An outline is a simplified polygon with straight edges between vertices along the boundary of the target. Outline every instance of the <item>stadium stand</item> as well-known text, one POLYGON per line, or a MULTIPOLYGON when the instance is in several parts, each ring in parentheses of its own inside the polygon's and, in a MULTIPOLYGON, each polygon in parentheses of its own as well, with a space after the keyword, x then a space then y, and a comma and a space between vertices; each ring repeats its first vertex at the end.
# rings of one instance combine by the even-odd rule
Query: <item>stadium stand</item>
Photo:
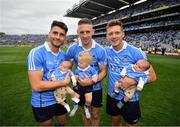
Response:
MULTIPOLYGON (((42 44, 43 44, 46 39, 46 37, 47 35, 30 34, 16 35, 9 35, 2 32, 0 32, 0 45, 12 45, 21 46, 25 45, 32 46, 36 46, 42 44)), ((76 37, 77 39, 77 35, 69 35, 66 40, 66 42, 64 46, 64 47, 68 47, 69 46, 71 42, 73 42, 76 37)))
MULTIPOLYGON (((118 19, 122 21, 124 25, 124 29, 126 34, 125 40, 131 43, 136 46, 141 48, 146 51, 149 49, 153 49, 157 48, 160 51, 162 47, 166 47, 166 51, 172 52, 177 51, 180 47, 180 0, 144 0, 144 2, 139 2, 139 0, 80 0, 78 4, 74 4, 72 8, 67 10, 65 16, 69 17, 82 18, 88 18, 92 20, 94 26, 95 32, 94 39, 98 41, 101 45, 106 46, 110 46, 106 39, 106 29, 105 27, 108 21, 112 19, 118 19)), ((0 45, 38 45, 44 43, 47 35, 34 35, 30 34, 26 35, 8 35, 1 32, 0 35, 0 45)), ((77 36, 78 35, 69 35, 66 41, 67 41, 65 47, 68 47, 70 43, 72 43, 77 36)))
POLYGON ((141 3, 137 0, 98 0, 80 0, 79 4, 75 4, 72 8, 67 10, 66 16, 71 17, 82 18, 86 17, 92 20, 94 27, 96 31, 94 37, 99 43, 105 46, 109 46, 106 39, 106 31, 105 27, 108 21, 112 19, 118 19, 122 21, 124 25, 124 29, 126 34, 125 40, 129 42, 138 47, 140 47, 144 50, 148 50, 150 48, 155 48, 161 49, 161 47, 165 47, 166 51, 170 51, 172 52, 177 50, 175 49, 180 49, 180 0, 147 0, 141 3))
POLYGON ((0 33, 0 45, 38 45, 44 43, 45 40, 47 35, 35 35, 31 34, 15 35, 9 35, 4 33, 0 33))

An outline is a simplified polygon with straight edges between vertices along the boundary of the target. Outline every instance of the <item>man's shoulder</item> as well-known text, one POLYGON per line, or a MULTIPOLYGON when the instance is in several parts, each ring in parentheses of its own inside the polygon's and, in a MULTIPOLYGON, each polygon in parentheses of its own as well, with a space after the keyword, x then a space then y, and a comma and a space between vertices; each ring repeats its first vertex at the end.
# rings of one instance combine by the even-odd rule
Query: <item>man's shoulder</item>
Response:
POLYGON ((79 45, 79 44, 75 42, 73 43, 69 46, 68 50, 71 50, 78 47, 79 45))
POLYGON ((44 45, 40 45, 40 46, 35 47, 32 49, 31 50, 29 54, 30 54, 43 53, 45 50, 44 51, 45 47, 44 45))
POLYGON ((95 48, 99 49, 100 50, 105 50, 105 48, 101 45, 99 43, 95 42, 95 48))
POLYGON ((112 50, 113 52, 112 47, 105 47, 105 50, 108 54, 108 52, 112 52, 112 50))
POLYGON ((131 52, 131 53, 135 55, 140 54, 145 55, 145 54, 141 49, 129 44, 128 44, 126 49, 131 52))
POLYGON ((137 51, 141 51, 141 49, 134 46, 135 45, 127 44, 127 49, 137 51))

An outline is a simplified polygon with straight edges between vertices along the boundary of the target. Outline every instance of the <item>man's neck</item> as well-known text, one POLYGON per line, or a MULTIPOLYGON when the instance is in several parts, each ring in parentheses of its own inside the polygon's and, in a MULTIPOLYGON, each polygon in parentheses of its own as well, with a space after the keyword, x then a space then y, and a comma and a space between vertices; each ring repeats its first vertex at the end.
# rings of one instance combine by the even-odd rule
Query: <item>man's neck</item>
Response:
POLYGON ((82 42, 83 49, 84 48, 87 50, 91 48, 92 46, 92 42, 91 40, 88 44, 85 44, 82 42))
POLYGON ((118 51, 122 49, 124 45, 124 44, 123 40, 119 45, 113 47, 114 50, 118 51))
POLYGON ((48 43, 50 49, 53 53, 57 54, 59 52, 59 48, 54 46, 50 43, 48 43))

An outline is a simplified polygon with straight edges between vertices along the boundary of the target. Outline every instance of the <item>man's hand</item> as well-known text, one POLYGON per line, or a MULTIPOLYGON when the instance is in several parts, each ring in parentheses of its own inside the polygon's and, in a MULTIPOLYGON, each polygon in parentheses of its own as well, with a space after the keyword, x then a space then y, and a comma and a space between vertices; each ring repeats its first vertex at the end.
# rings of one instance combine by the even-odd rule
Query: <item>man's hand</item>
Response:
POLYGON ((78 83, 82 86, 88 86, 93 84, 93 81, 84 73, 83 72, 84 78, 85 79, 81 79, 79 76, 78 81, 78 83))
POLYGON ((69 74, 69 72, 65 77, 63 81, 63 83, 65 86, 71 82, 71 80, 69 74))
POLYGON ((135 80, 131 78, 129 78, 125 76, 126 77, 121 78, 118 82, 122 83, 121 84, 121 89, 125 90, 130 87, 130 86, 135 85, 137 84, 135 80))

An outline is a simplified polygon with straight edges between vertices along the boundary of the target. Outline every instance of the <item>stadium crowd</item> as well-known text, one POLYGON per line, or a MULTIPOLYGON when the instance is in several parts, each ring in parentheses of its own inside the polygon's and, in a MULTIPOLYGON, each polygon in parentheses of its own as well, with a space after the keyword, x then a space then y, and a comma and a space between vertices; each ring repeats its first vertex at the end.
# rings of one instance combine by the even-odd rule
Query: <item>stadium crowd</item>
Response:
MULTIPOLYGON (((179 26, 180 20, 178 11, 173 11, 173 13, 167 11, 159 15, 159 13, 154 17, 151 15, 146 15, 145 18, 142 14, 161 8, 169 6, 178 6, 180 2, 180 0, 168 0, 164 1, 158 0, 149 0, 147 1, 133 6, 127 7, 129 8, 120 9, 112 13, 107 14, 103 16, 98 17, 94 19, 92 19, 94 26, 97 26, 95 35, 100 35, 98 36, 94 36, 94 39, 98 42, 105 47, 110 45, 109 44, 105 36, 106 34, 106 28, 104 27, 98 27, 102 25, 99 24, 103 24, 107 23, 110 19, 129 19, 124 24, 124 31, 127 32, 126 35, 125 40, 136 46, 141 48, 145 51, 149 51, 147 50, 151 48, 156 48, 160 49, 165 46, 166 50, 167 51, 171 52, 175 52, 178 49, 180 49, 180 33, 179 26), (139 19, 138 17, 134 22, 133 19, 127 17, 133 17, 137 15, 141 15, 139 19), (149 31, 146 29, 155 29, 149 31), (173 26, 173 28, 172 29, 168 26, 173 26), (162 21, 161 17, 165 17, 162 21), (163 29, 159 29, 159 27, 163 27, 163 29), (152 19, 152 18, 157 18, 153 20, 152 19), (170 15, 169 17, 167 16, 170 15), (176 15, 174 16, 171 15, 176 15), (178 26, 177 28, 175 27, 178 26), (144 30, 142 31, 139 30, 144 30)), ((8 35, 4 33, 0 33, 0 45, 38 45, 42 44, 46 40, 46 36, 48 35, 30 35, 32 34, 24 35, 8 35)), ((69 35, 64 46, 64 47, 68 47, 77 37, 77 35, 69 35)))
POLYGON ((143 3, 138 4, 135 6, 131 6, 131 7, 118 10, 116 12, 108 14, 105 15, 97 18, 93 20, 92 21, 94 25, 97 24, 102 24, 107 22, 112 19, 122 19, 132 16, 139 15, 139 14, 147 12, 153 9, 159 8, 165 6, 169 6, 176 5, 180 3, 180 0, 167 0, 163 1, 159 0, 151 0, 147 1, 143 3))

